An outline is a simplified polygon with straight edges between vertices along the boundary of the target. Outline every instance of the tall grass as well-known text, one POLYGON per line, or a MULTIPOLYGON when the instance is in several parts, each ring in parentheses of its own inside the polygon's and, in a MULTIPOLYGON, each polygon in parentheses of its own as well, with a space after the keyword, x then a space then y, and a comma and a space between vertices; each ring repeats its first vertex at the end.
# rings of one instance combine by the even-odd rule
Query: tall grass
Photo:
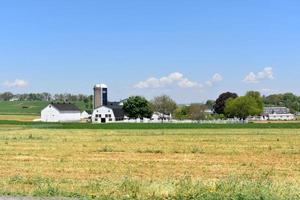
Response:
POLYGON ((182 200, 194 200, 198 199, 207 200, 285 200, 296 200, 300 198, 300 192, 299 185, 295 185, 283 183, 274 183, 270 178, 268 173, 263 173, 253 176, 254 175, 230 176, 221 180, 208 182, 199 180, 195 180, 190 176, 185 176, 175 179, 171 179, 160 181, 147 181, 131 177, 125 177, 116 181, 105 178, 102 179, 90 180, 79 187, 77 182, 71 188, 65 188, 63 182, 58 182, 53 179, 39 177, 27 178, 18 176, 10 178, 9 184, 19 185, 17 184, 30 185, 32 189, 25 191, 5 191, 0 189, 0 195, 13 195, 17 194, 22 196, 29 195, 39 197, 69 197, 85 199, 116 199, 136 200, 149 199, 163 200, 167 199, 182 200))

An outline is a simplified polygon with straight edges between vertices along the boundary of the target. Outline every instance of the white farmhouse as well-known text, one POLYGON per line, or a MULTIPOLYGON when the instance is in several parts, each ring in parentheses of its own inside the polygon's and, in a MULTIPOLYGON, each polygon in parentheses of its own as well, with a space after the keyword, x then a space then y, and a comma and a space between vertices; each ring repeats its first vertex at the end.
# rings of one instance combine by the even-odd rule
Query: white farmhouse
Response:
POLYGON ((67 103, 51 103, 45 108, 41 111, 41 121, 46 122, 73 122, 80 121, 81 116, 81 112, 80 111, 75 105, 67 103))
POLYGON ((95 123, 105 123, 110 122, 123 121, 125 116, 122 107, 118 105, 109 103, 109 105, 103 106, 97 107, 99 108, 94 109, 92 116, 92 122, 95 123))

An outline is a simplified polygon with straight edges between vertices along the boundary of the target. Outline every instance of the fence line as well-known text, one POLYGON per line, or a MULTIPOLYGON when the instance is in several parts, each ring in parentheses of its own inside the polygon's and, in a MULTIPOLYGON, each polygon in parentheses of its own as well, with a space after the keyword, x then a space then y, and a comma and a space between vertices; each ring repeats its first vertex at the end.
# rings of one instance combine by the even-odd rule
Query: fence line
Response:
MULTIPOLYGON (((248 123, 248 120, 232 119, 225 119, 207 120, 198 120, 200 121, 192 120, 163 120, 165 121, 157 120, 152 120, 146 119, 142 120, 138 119, 133 119, 129 120, 125 120, 120 122, 129 123, 179 123, 190 123, 207 124, 243 124, 248 123)), ((116 121, 119 122, 121 121, 116 121)))

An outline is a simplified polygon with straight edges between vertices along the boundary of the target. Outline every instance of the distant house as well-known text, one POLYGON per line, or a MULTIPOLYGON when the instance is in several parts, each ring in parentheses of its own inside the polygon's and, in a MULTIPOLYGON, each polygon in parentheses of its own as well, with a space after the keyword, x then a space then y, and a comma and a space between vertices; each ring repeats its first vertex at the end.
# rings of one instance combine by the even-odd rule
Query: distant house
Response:
POLYGON ((170 114, 163 114, 158 112, 154 112, 151 118, 151 121, 156 122, 167 121, 171 121, 172 119, 172 115, 170 114))
POLYGON ((264 111, 262 117, 264 118, 262 119, 274 121, 279 120, 285 121, 290 120, 295 120, 295 115, 290 113, 290 110, 288 108, 284 107, 264 107, 264 111))
POLYGON ((41 111, 41 121, 46 122, 73 122, 80 121, 81 117, 81 113, 79 109, 75 105, 68 103, 51 103, 45 108, 41 111))
POLYGON ((264 107, 263 109, 263 113, 259 116, 249 116, 248 119, 250 121, 266 121, 268 120, 273 121, 286 121, 295 120, 296 118, 294 114, 291 114, 289 109, 285 107, 264 107))
POLYGON ((119 102, 108 102, 108 105, 97 107, 99 108, 94 109, 93 113, 92 114, 92 122, 95 123, 105 123, 110 122, 123 121, 125 117, 124 111, 123 111, 122 107, 119 102))
POLYGON ((205 109, 204 112, 205 114, 209 114, 210 115, 214 114, 214 110, 212 109, 205 109))
POLYGON ((14 97, 9 100, 10 102, 19 101, 19 98, 15 97, 14 97))

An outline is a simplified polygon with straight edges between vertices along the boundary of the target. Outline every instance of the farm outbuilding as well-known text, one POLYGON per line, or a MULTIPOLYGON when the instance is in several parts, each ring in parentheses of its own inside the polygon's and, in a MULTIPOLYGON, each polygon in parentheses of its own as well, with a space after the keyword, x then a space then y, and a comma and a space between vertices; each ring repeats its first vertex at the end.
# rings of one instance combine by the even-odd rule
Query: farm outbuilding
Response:
POLYGON ((75 122, 80 121, 81 117, 81 113, 79 109, 75 105, 68 103, 51 103, 45 108, 41 111, 41 121, 48 122, 75 122))
POLYGON ((83 111, 81 114, 81 118, 82 120, 87 119, 89 119, 90 118, 92 114, 91 113, 87 111, 83 111))

